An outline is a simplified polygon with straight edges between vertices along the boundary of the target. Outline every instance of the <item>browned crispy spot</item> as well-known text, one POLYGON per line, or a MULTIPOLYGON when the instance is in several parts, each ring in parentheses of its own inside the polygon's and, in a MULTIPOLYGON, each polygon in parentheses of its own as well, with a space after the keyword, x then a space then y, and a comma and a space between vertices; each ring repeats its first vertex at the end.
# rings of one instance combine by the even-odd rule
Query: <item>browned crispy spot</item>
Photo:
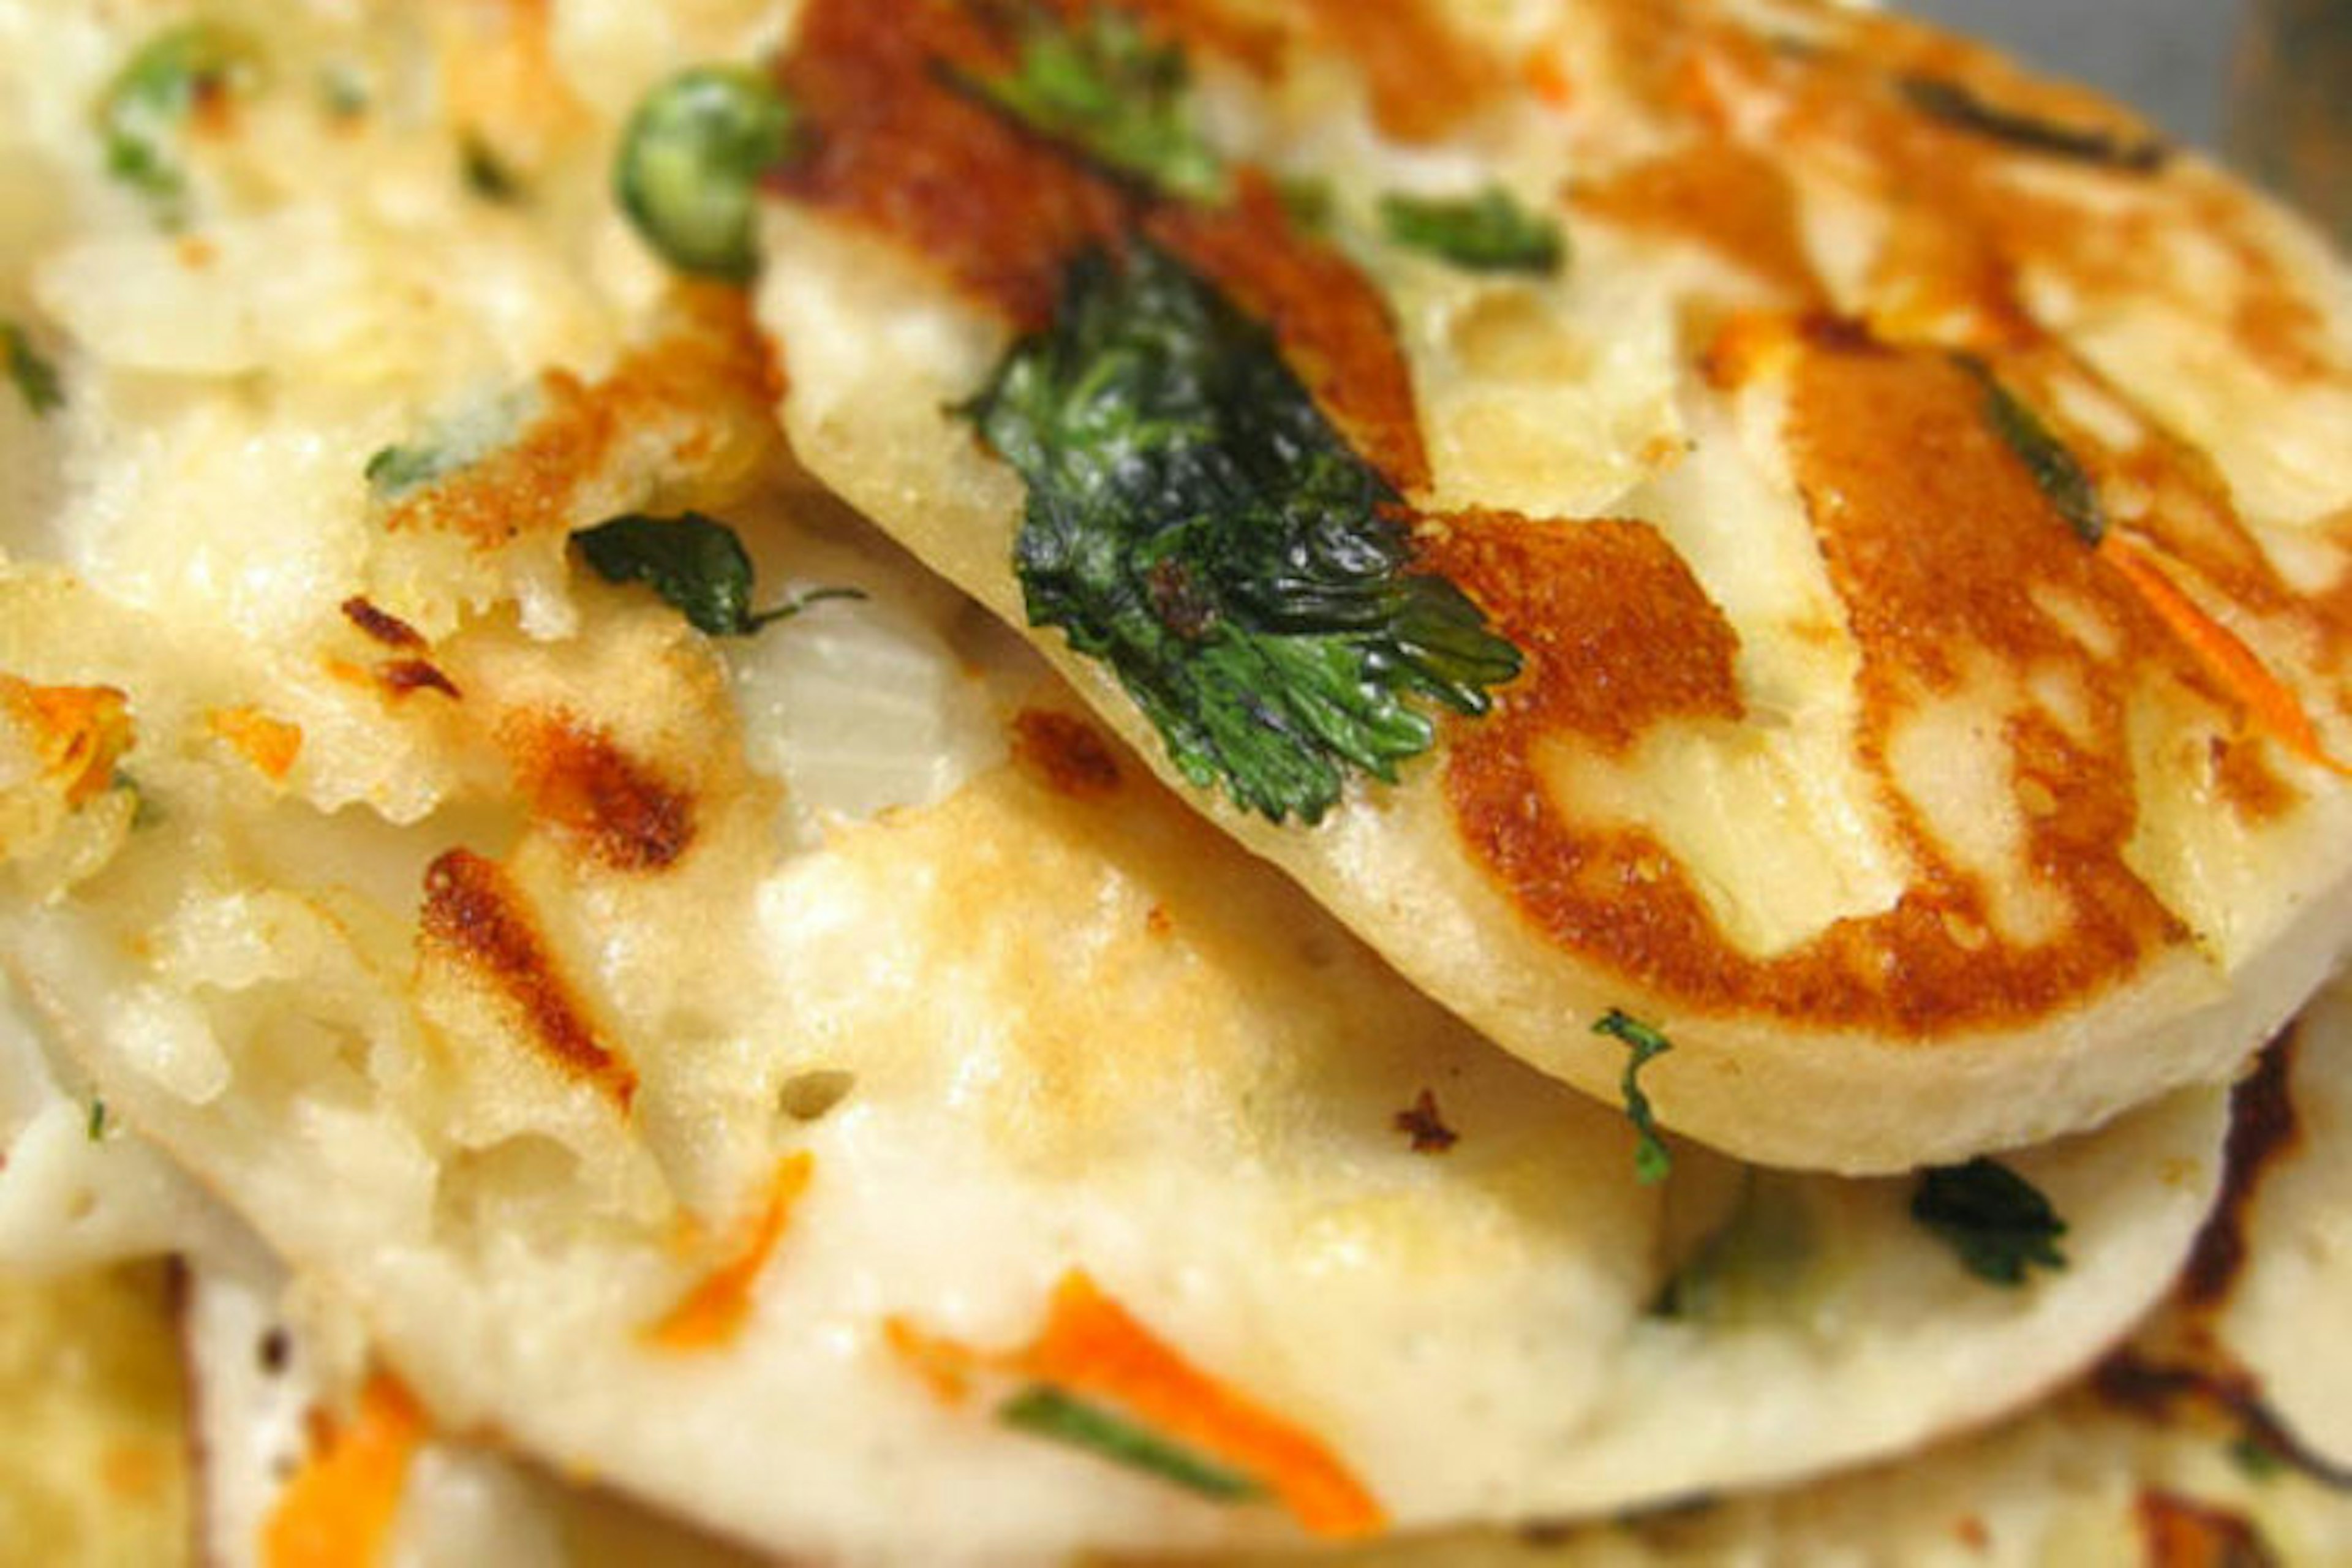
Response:
POLYGON ((377 607, 363 596, 353 596, 343 601, 340 607, 345 618, 370 638, 394 651, 421 654, 428 646, 424 637, 404 621, 377 607))
POLYGON ((2243 1516, 2152 1488, 2139 1494, 2137 1513, 2147 1568, 2273 1568, 2281 1560, 2251 1521, 2243 1516))
POLYGON ((2284 816, 2302 800, 2301 793, 2273 771, 2261 746, 2251 740, 2216 739, 2212 743, 2212 776, 2219 794, 2242 821, 2258 825, 2284 816))
POLYGON ((454 700, 462 699, 462 693, 453 681, 433 663, 421 658, 386 660, 377 668, 376 679, 388 695, 398 700, 419 690, 436 691, 454 700))
POLYGON ((1391 1121, 1393 1128, 1409 1138, 1412 1151, 1416 1153, 1441 1154, 1450 1150, 1459 1140, 1460 1135, 1444 1121, 1433 1090, 1423 1088, 1411 1107, 1396 1113, 1391 1121))
POLYGON ((635 460, 675 464, 708 480, 714 470, 748 469, 773 446, 771 412, 781 388, 770 353, 751 321, 748 305, 739 290, 700 286, 680 289, 675 331, 624 357, 606 378, 590 386, 564 371, 549 372, 541 381, 544 408, 512 444, 399 500, 384 519, 389 530, 428 529, 457 533, 487 550, 531 534, 571 529, 585 521, 573 515, 574 500, 627 447, 635 460))
POLYGON ((558 1068, 602 1090, 625 1115, 632 1105, 637 1080, 631 1067, 598 1039, 555 969, 525 900, 499 865, 467 850, 455 848, 437 858, 427 871, 420 934, 425 944, 495 984, 520 1015, 532 1041, 558 1068))
POLYGON ((1368 81, 1375 117, 1383 131, 1408 142, 1435 141, 1499 100, 1511 85, 1508 66, 1458 33, 1430 0, 1388 0, 1369 5, 1360 0, 1307 0, 1319 41, 1350 57, 1368 81))
POLYGON ((1383 299, 1340 252, 1293 226, 1269 181, 1244 171, 1232 201, 1218 206, 1155 202, 1006 121, 954 84, 954 75, 1002 68, 1007 47, 961 6, 934 2, 906 6, 890 27, 877 27, 860 0, 814 0, 779 76, 811 126, 812 149, 774 178, 786 197, 845 216, 898 240, 1024 329, 1049 321, 1070 262, 1087 248, 1117 247, 1129 233, 1146 232, 1183 257, 1272 327, 1288 360, 1349 437, 1402 489, 1423 485, 1428 472, 1407 369, 1383 299))
POLYGON ((1062 711, 1026 708, 1013 721, 1014 758, 1024 769, 1058 794, 1076 799, 1099 798, 1116 792, 1121 784, 1121 770, 1115 755, 1098 731, 1086 721, 1062 711))
POLYGON ((1572 190, 1576 209, 1632 227, 1672 234, 1696 242, 1802 301, 1821 299, 1823 291, 1802 240, 1796 196, 1780 163, 1734 143, 1708 136, 1572 190))
POLYGON ((694 796, 627 753, 607 731, 561 713, 529 716, 507 725, 504 736, 520 784, 536 819, 559 829, 607 868, 625 872, 656 871, 676 862, 691 845, 695 833, 694 796))
POLYGON ((2252 1073, 2239 1082, 2232 1092, 2223 1190, 2199 1234, 2177 1287, 2179 1302, 2189 1309, 2211 1310, 2223 1302, 2239 1277, 2247 1257, 2246 1224, 2251 1207, 2268 1172, 2298 1144, 2301 1131, 2290 1089, 2297 1041, 2292 1029, 2263 1052, 2252 1073))

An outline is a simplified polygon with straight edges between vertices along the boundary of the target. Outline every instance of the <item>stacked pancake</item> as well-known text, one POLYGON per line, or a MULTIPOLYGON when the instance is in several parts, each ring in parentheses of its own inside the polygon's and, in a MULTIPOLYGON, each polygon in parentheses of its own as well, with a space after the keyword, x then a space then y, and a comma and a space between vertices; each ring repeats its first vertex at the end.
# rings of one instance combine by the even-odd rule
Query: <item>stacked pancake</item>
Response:
MULTIPOLYGON (((166 22, 30 1, 0 9, 0 940, 10 998, 0 1249, 21 1270, 176 1254, 207 1560, 953 1562, 1710 1559, 2332 1557, 2352 1551, 2352 1362, 2315 1332, 2347 1291, 2352 1005, 2312 1002, 2352 943, 2352 279, 2302 228, 2110 106, 1884 16, 1804 4, 856 3, 215 5, 166 22)), ((135 1519, 18 1467, 61 1553, 135 1519)), ((172 1392, 153 1380, 75 1419, 150 1434, 172 1392)))

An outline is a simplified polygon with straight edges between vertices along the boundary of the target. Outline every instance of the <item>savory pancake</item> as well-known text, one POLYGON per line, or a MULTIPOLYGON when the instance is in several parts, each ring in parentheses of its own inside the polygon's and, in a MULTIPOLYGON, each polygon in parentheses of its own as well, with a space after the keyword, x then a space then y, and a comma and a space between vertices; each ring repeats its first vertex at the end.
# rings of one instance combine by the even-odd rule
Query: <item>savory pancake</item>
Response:
POLYGON ((1201 812, 1287 871, 1423 988, 1545 1072, 1613 1096, 1627 1052, 1595 1023, 1631 1015, 1673 1043, 1644 1080, 1664 1121, 1746 1158, 1845 1172, 1892 1171, 2092 1126, 2174 1084, 2226 1078, 2330 972, 2352 931, 2347 584, 2352 584, 2352 285, 2319 241, 2117 109, 1906 23, 1816 5, 1578 3, 1511 7, 1185 4, 1013 9, 927 2, 878 28, 853 0, 811 0, 774 73, 796 134, 770 175, 760 311, 789 369, 786 428, 817 476, 1034 640, 1095 710, 1201 812))
MULTIPOLYGON (((1617 1067, 1603 1104, 1497 1051, 1168 791, 1013 638, 809 484, 776 435, 782 373, 739 277, 752 216, 669 137, 714 124, 755 161, 796 140, 739 67, 784 39, 789 7, 514 3, 146 16, 0 3, 0 167, 47 199, 7 208, 0 269, 11 369, 0 426, 0 968, 34 1018, 0 1215, 64 1258, 169 1242, 217 1267, 212 1209, 170 1179, 167 1158, 257 1233, 329 1332, 305 1342, 341 1371, 288 1495, 236 1512, 354 1547, 419 1488, 505 1484, 423 1456, 480 1438, 761 1548, 824 1560, 1047 1562, 1081 1550, 1203 1551, 1591 1515, 1888 1458, 2011 1411, 2074 1377, 2163 1295, 2220 1188, 2227 1115, 2217 1085, 2153 1096, 2100 1128, 1987 1160, 1858 1180, 1767 1171, 1659 1134, 1645 1089, 1685 1047, 1637 1008, 1603 1014, 1617 1067), (682 283, 639 237, 724 275, 682 283)), ((1358 580, 1399 542, 1317 511, 1301 566, 1342 614, 1392 607, 1409 634, 1380 647, 1421 697, 1474 707, 1507 658, 1475 601, 1423 573, 1402 588, 1358 580)), ((1376 492, 1298 400, 1251 459, 1314 458, 1318 508, 1376 492)), ((1099 281, 1155 280, 1153 324, 1250 337, 1170 260, 1099 281)), ((1527 253, 1526 213, 1502 201, 1468 214, 1475 255, 1527 253)), ((1305 255, 1285 286, 1347 318, 1349 268, 1305 255)), ((1150 590, 1181 624, 1211 608, 1174 555, 1150 590)), ((1378 417, 1381 381, 1321 364, 1349 419, 1378 417)), ((236 1298, 201 1286, 197 1336, 238 1334, 236 1298)), ((1290 372, 1248 355, 1197 370, 1279 389, 1290 372)), ((939 316, 895 318, 875 352, 918 347, 939 316)), ((1406 202, 1399 224, 1454 232, 1464 215, 1406 202)), ((1382 748, 1412 731, 1411 703, 1363 731, 1382 748)))

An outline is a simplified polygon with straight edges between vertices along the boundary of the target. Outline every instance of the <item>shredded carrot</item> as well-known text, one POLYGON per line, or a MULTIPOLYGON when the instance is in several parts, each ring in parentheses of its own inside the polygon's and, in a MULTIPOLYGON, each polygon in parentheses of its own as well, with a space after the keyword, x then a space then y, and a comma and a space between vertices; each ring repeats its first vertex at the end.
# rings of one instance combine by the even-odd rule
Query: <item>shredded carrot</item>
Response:
POLYGON ((646 1332, 648 1341, 673 1351, 699 1351, 721 1347, 736 1335, 750 1311, 752 1287, 788 1227, 792 1212, 807 1185, 813 1171, 813 1156, 800 1150, 778 1162, 765 1205, 737 1254, 706 1277, 646 1332))
POLYGON ((132 742, 133 731, 123 692, 110 687, 37 686, 9 676, 0 676, 0 700, 35 736, 45 778, 61 785, 68 805, 78 808, 111 786, 117 762, 132 742))
POLYGON ((2253 719, 2298 756, 2351 777, 2352 770, 2328 753, 2316 729, 2292 691, 2280 681, 2243 641, 2200 609, 2147 554, 2109 531, 2097 547, 2100 555, 2120 573, 2156 614, 2211 675, 2245 703, 2253 719))
POLYGON ((1056 1287, 1044 1330, 1028 1347, 1005 1355, 985 1355, 921 1333, 896 1319, 885 1325, 889 1342, 947 1398, 962 1398, 971 1372, 986 1366, 1113 1404, 1160 1435, 1229 1465, 1275 1493, 1307 1531, 1329 1538, 1361 1538, 1381 1531, 1387 1521, 1379 1504, 1328 1448, 1308 1432, 1250 1400, 1193 1366, 1080 1271, 1073 1270, 1056 1287))
POLYGON ((1570 108, 1576 100, 1574 86, 1559 50, 1555 47, 1543 47, 1532 51, 1523 58, 1520 67, 1521 81, 1541 100, 1556 108, 1570 108))
POLYGON ((969 1397, 972 1377, 987 1358, 954 1341, 926 1333, 901 1316, 892 1315, 883 1324, 886 1342, 926 1384, 934 1396, 944 1404, 959 1405, 969 1397))
POLYGON ((345 1568, 378 1561, 398 1508, 410 1463, 426 1431, 424 1414, 404 1385, 389 1374, 378 1373, 368 1382, 352 1421, 340 1428, 292 1479, 263 1528, 264 1568, 345 1568))
POLYGON ((262 773, 274 782, 283 782, 294 766, 304 739, 299 726, 271 718, 249 705, 215 710, 209 722, 214 734, 240 752, 262 773))

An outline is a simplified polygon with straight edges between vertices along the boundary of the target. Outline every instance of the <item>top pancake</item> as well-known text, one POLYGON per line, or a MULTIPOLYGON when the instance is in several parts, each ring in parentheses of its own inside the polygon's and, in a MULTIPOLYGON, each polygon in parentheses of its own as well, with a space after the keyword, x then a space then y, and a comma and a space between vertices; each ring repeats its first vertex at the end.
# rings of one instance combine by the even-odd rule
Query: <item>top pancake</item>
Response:
MULTIPOLYGON (((1752 1160, 1853 1172, 1890 1170, 2052 1136, 2236 1065, 2322 979, 2344 950, 2352 833, 2345 639, 2352 627, 2352 310, 2340 266, 2295 225, 2104 102, 1910 25, 1822 6, 1583 4, 1517 8, 1164 4, 1140 8, 1191 75, 1154 123, 1215 175, 1157 174, 1076 121, 1006 107, 1036 41, 943 0, 878 29, 844 0, 814 0, 777 69, 803 121, 799 154, 773 177, 760 310, 788 365, 787 433, 818 476, 1032 638, 1191 803, 1293 876, 1426 990, 1542 1069, 1613 1098, 1626 1048, 1591 1026, 1617 1009, 1673 1040, 1643 1081, 1666 1123, 1752 1160), (1341 641, 1245 557, 1307 508, 1330 505, 1398 558, 1381 588, 1424 619, 1359 639, 1340 690, 1394 705, 1332 719, 1296 671, 1341 641), (1497 187, 1559 227, 1564 262, 1503 271, 1444 260, 1402 237, 1391 197, 1473 197, 1497 187), (1187 425, 1198 347, 1136 325, 1151 310, 1225 323, 1223 354, 1263 328, 1281 363, 1212 390, 1206 436, 1187 425), (1185 732, 1167 693, 1219 683, 1241 719, 1185 732), (1091 570, 1124 622, 1085 623, 1067 590, 1091 570), (1203 497, 1237 481, 1276 522, 1234 522, 1203 497), (1312 489, 1322 441, 1348 452, 1340 500, 1312 489), (1122 637, 1162 663, 1099 657, 1122 637), (1182 553, 1223 522, 1225 555, 1182 553)), ((1073 7, 1064 44, 1108 37, 1073 7)))

